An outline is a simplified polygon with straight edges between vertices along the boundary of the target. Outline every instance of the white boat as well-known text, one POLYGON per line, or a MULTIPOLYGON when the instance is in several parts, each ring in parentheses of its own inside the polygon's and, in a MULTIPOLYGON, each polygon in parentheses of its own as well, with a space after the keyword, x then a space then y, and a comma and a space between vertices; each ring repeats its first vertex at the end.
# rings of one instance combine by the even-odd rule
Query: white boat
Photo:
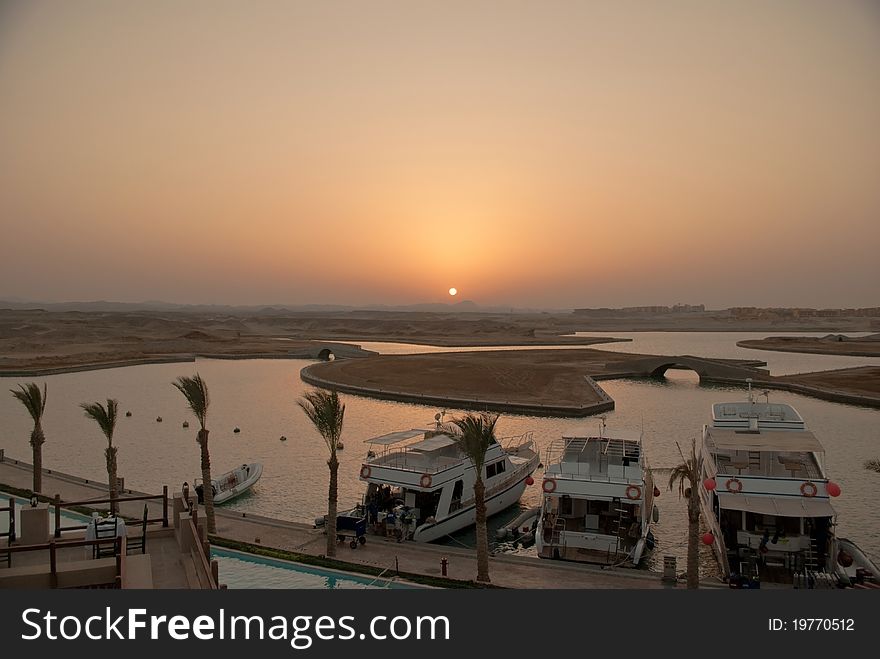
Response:
MULTIPOLYGON (((366 440, 369 450, 360 470, 360 480, 368 483, 363 504, 359 508, 367 518, 369 530, 374 533, 421 542, 431 542, 475 523, 474 486, 476 473, 472 461, 460 451, 452 437, 441 428, 438 423, 434 430, 414 429, 395 432, 366 440)), ((540 459, 530 432, 520 436, 500 439, 487 450, 483 479, 486 490, 487 515, 493 515, 519 501, 531 475, 537 467, 540 459)))
MULTIPOLYGON (((226 502, 248 491, 261 477, 263 469, 262 463, 243 464, 239 467, 223 474, 216 478, 212 479, 212 487, 214 496, 213 501, 217 505, 226 502)), ((199 503, 203 503, 203 487, 201 479, 195 479, 195 487, 198 497, 199 503)))
POLYGON ((714 536, 713 546, 724 576, 734 582, 756 581, 795 584, 834 584, 840 572, 836 565, 838 546, 834 531, 836 515, 830 499, 840 493, 839 487, 827 478, 824 463, 824 449, 815 435, 808 430, 800 414, 791 405, 756 402, 750 388, 748 401, 713 404, 711 424, 704 425, 700 449, 703 465, 703 481, 699 486, 703 521, 714 536))
POLYGON ((654 503, 656 493, 651 473, 642 449, 642 436, 640 432, 608 431, 603 419, 597 430, 579 429, 567 433, 552 443, 547 452, 547 463, 542 484, 543 498, 536 533, 536 548, 539 557, 611 565, 636 566, 655 543, 649 526, 659 515, 654 503))

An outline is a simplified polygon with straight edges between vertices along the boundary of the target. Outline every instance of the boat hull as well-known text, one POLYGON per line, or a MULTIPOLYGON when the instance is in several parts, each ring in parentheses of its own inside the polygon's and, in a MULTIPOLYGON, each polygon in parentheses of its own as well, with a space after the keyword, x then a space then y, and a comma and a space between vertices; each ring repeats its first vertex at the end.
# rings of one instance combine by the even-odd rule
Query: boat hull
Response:
MULTIPOLYGON (((476 523, 476 508, 474 504, 463 508, 449 516, 432 524, 423 524, 416 529, 412 539, 419 542, 430 542, 435 541, 462 529, 472 526, 476 523)), ((526 487, 527 474, 518 482, 514 483, 504 490, 486 499, 487 516, 491 516, 505 509, 519 501, 526 487)))

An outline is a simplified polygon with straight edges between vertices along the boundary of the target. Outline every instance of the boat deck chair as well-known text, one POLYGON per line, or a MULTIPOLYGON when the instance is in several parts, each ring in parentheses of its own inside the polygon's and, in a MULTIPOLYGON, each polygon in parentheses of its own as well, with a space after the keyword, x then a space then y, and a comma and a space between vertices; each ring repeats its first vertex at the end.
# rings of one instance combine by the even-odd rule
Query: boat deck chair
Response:
MULTIPOLYGON (((95 535, 96 540, 116 539, 117 535, 117 518, 115 517, 109 520, 96 520, 95 535)), ((116 545, 106 542, 93 545, 93 554, 94 558, 102 558, 116 555, 116 545)))
POLYGON ((148 508, 147 504, 144 505, 141 528, 141 532, 139 536, 131 536, 127 538, 126 546, 127 548, 127 553, 135 553, 139 552, 143 554, 146 553, 146 540, 147 530, 148 508))

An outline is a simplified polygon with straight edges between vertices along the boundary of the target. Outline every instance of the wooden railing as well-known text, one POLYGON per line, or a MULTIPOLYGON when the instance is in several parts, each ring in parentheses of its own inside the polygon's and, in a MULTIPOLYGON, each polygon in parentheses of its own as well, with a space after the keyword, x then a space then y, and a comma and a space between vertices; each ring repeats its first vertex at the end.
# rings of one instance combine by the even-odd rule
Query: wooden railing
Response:
POLYGON ((150 524, 160 522, 165 529, 169 526, 168 507, 168 488, 166 484, 163 488, 163 493, 159 495, 145 495, 129 496, 101 499, 94 499, 79 501, 62 501, 60 495, 56 494, 53 500, 55 522, 54 527, 54 538, 61 538, 62 531, 83 530, 87 528, 88 524, 61 526, 61 513, 62 507, 71 508, 75 506, 91 506, 108 503, 115 504, 138 501, 162 501, 162 517, 149 518, 145 521, 150 524))
POLYGON ((40 544, 12 546, 5 548, 11 555, 30 552, 49 550, 49 564, 50 588, 58 588, 58 550, 91 546, 96 549, 100 545, 113 544, 116 561, 115 577, 113 582, 116 588, 121 588, 124 581, 124 572, 126 545, 125 537, 116 537, 88 540, 63 540, 57 541, 53 539, 46 543, 40 544))

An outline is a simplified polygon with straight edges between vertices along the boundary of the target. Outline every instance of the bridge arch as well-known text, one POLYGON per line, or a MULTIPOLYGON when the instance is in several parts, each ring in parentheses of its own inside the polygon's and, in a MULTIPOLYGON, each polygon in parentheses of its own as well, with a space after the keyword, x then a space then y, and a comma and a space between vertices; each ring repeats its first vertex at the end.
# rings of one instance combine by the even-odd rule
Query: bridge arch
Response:
POLYGON ((660 378, 664 377, 668 369, 685 370, 695 372, 701 379, 706 375, 703 369, 696 367, 692 364, 684 363, 680 361, 669 361, 660 364, 653 368, 650 374, 651 377, 660 378))

